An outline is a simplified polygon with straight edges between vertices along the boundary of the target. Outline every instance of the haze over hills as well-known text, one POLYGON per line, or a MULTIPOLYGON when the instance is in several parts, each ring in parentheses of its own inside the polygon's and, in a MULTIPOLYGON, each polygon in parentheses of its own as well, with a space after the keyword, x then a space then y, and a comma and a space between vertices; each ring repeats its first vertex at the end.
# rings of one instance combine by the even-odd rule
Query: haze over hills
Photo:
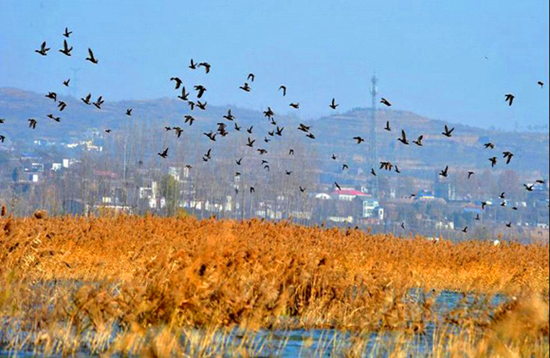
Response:
MULTIPOLYGON (((380 160, 391 161, 399 166, 401 170, 415 176, 425 176, 448 165, 454 168, 465 169, 491 168, 488 158, 494 155, 501 159, 503 150, 510 150, 516 155, 508 167, 502 158, 494 169, 512 169, 517 171, 534 173, 546 177, 549 169, 549 133, 522 133, 483 129, 426 118, 410 112, 387 109, 379 109, 376 114, 377 120, 378 156, 380 160), (405 130, 410 140, 416 139, 420 134, 424 134, 424 147, 404 146, 397 141, 401 129, 405 130), (445 124, 455 128, 452 138, 445 138, 441 133, 445 124), (496 144, 495 150, 485 150, 482 144, 489 141, 496 144), (392 132, 384 131, 385 121, 390 121, 392 132)), ((204 140, 202 132, 214 130, 230 106, 218 106, 208 105, 207 110, 190 110, 186 102, 168 98, 134 101, 105 102, 101 110, 85 105, 78 99, 63 97, 68 106, 63 112, 59 112, 55 103, 41 94, 10 88, 1 88, 0 93, 0 117, 7 120, 0 128, 0 134, 7 136, 3 147, 23 141, 38 139, 47 139, 55 141, 67 141, 81 139, 93 129, 100 131, 110 127, 114 132, 126 129, 132 124, 146 128, 169 126, 181 126, 188 135, 187 139, 204 140), (183 118, 188 113, 197 119, 191 128, 185 123, 183 118), (37 130, 28 129, 27 118, 36 118, 38 122, 37 130), (61 117, 61 122, 57 123, 45 117, 49 112, 61 117), (131 117, 125 115, 126 108, 134 108, 131 117)), ((321 171, 335 172, 343 160, 349 163, 351 172, 356 173, 365 163, 367 146, 364 142, 358 146, 352 138, 357 135, 367 138, 367 117, 371 109, 359 108, 343 113, 335 111, 333 115, 311 120, 302 120, 295 116, 279 116, 274 108, 277 124, 286 128, 282 138, 292 136, 293 140, 302 140, 303 144, 313 148, 321 171), (316 140, 305 138, 296 128, 300 121, 311 126, 311 132, 315 134, 316 140), (338 164, 329 158, 334 152, 339 158, 338 164)), ((232 107, 237 123, 244 128, 254 125, 254 137, 261 140, 273 127, 261 112, 232 107)), ((232 123, 227 121, 230 137, 234 131, 232 123)))

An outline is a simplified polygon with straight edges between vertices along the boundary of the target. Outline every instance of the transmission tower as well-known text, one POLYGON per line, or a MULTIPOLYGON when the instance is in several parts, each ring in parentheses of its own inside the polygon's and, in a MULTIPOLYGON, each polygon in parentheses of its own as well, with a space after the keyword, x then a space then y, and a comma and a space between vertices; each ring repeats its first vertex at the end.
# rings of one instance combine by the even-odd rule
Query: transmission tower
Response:
POLYGON ((371 89, 370 91, 372 103, 370 112, 367 111, 368 120, 367 123, 368 146, 367 144, 367 174, 369 179, 367 181, 367 188, 370 194, 374 197, 378 197, 379 193, 378 180, 377 176, 371 175, 370 172, 371 168, 377 168, 378 162, 377 144, 376 127, 377 96, 378 92, 377 85, 378 80, 375 74, 371 79, 371 89))

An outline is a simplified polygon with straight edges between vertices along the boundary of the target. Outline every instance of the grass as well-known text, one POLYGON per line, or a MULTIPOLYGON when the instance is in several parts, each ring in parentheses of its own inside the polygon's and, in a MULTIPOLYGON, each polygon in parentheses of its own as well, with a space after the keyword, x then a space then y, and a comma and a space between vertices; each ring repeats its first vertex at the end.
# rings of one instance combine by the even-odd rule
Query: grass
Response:
POLYGON ((284 354, 289 337, 297 330, 306 330, 298 352, 316 355, 328 352, 356 356, 387 354, 394 356, 416 355, 414 341, 420 339, 434 341, 422 351, 432 356, 548 356, 549 244, 528 245, 471 241, 454 244, 444 240, 434 242, 418 237, 403 239, 360 231, 302 227, 288 222, 237 221, 127 216, 88 218, 60 217, 50 218, 43 212, 31 218, 0 217, 0 347, 7 352, 34 351, 41 354, 74 354, 78 352, 166 356, 171 354, 196 356, 284 354), (442 309, 438 303, 443 291, 457 291, 465 294, 454 306, 442 309), (315 330, 345 334, 345 343, 328 335, 306 336, 315 330), (492 301, 496 294, 505 296, 498 305, 492 301))

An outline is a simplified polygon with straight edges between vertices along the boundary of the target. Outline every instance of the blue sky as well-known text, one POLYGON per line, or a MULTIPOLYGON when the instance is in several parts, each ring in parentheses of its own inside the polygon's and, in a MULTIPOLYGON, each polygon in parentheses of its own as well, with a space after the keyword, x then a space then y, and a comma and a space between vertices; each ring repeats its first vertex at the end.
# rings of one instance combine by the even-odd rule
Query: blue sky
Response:
POLYGON ((89 92, 103 95, 106 101, 124 99, 146 99, 178 95, 168 80, 171 76, 180 76, 189 87, 200 82, 207 87, 206 100, 213 105, 231 104, 253 109, 264 109, 268 104, 280 112, 291 112, 288 102, 300 102, 300 111, 291 111, 304 119, 332 113, 328 105, 334 96, 340 104, 340 111, 369 105, 369 80, 375 70, 380 79, 379 88, 382 95, 392 101, 395 109, 412 111, 425 116, 476 126, 513 129, 516 122, 520 127, 548 124, 548 90, 538 88, 537 81, 549 82, 548 1, 445 1, 340 1, 162 1, 81 1, 23 1, 1 0, 0 5, 0 87, 13 87, 42 92, 54 90, 63 93, 61 81, 72 76, 71 68, 79 68, 76 96, 89 92), (57 52, 63 41, 62 32, 66 25, 74 32, 69 42, 75 47, 70 59, 57 52), (189 58, 212 63, 212 72, 207 75, 187 69, 189 58), (250 94, 239 89, 250 71, 257 75, 250 94), (46 58, 33 53, 45 39, 53 49, 46 58), (93 49, 100 61, 97 67, 84 60, 88 46, 93 49), (504 93, 516 94, 516 101, 511 108, 504 103, 504 93), (288 96, 283 99, 277 89, 281 83, 288 86, 288 96))

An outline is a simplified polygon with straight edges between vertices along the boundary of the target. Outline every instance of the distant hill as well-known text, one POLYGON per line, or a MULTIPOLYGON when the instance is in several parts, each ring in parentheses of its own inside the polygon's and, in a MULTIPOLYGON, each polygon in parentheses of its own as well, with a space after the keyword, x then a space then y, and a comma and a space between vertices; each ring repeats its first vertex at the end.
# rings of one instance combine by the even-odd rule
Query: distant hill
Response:
MULTIPOLYGON (((488 158, 494 155, 501 159, 495 169, 512 169, 523 172, 535 172, 547 178, 549 167, 549 133, 521 133, 494 131, 429 119, 410 112, 382 109, 376 111, 377 123, 378 157, 382 160, 389 160, 415 176, 427 176, 446 165, 466 169, 490 168, 488 158), (397 141, 401 129, 405 130, 410 140, 424 134, 424 146, 420 148, 413 144, 405 146, 397 141), (502 150, 509 150, 516 154, 510 165, 506 166, 502 160, 502 150), (452 138, 445 138, 441 133, 445 124, 455 128, 452 138), (488 141, 496 144, 495 150, 485 150, 482 144, 488 141), (383 129, 387 120, 391 123, 392 131, 388 132, 383 129)), ((176 99, 161 98, 152 100, 105 102, 101 110, 86 105, 76 98, 62 98, 67 104, 65 111, 59 112, 55 103, 41 94, 10 88, 1 88, 0 93, 0 118, 5 118, 7 123, 0 125, 0 134, 6 135, 8 143, 42 138, 63 141, 81 137, 83 133, 94 128, 101 130, 108 128, 115 130, 122 128, 130 123, 143 123, 150 126, 177 125, 184 127, 183 116, 190 113, 197 119, 191 130, 198 132, 214 130, 229 107, 209 106, 205 112, 197 109, 191 111, 186 103, 176 99), (27 118, 37 118, 38 124, 36 131, 28 129, 27 118), (59 124, 45 117, 49 112, 62 118, 59 124), (132 118, 125 115, 126 108, 133 108, 132 118)), ((372 109, 359 108, 345 113, 336 112, 330 116, 304 122, 311 126, 311 132, 315 134, 316 140, 304 138, 301 142, 314 147, 320 170, 332 172, 337 171, 343 161, 349 162, 351 171, 359 169, 371 170, 364 167, 367 150, 366 143, 356 144, 352 138, 358 135, 367 139, 367 117, 372 109), (334 153, 340 158, 337 162, 329 158, 334 153)), ((254 125, 255 136, 260 139, 272 128, 261 112, 238 108, 231 108, 238 122, 243 128, 254 125)), ((302 138, 302 133, 295 130, 300 119, 295 117, 275 115, 278 124, 286 127, 284 134, 295 132, 297 139, 302 138)), ((227 122, 231 133, 232 124, 227 122)))

